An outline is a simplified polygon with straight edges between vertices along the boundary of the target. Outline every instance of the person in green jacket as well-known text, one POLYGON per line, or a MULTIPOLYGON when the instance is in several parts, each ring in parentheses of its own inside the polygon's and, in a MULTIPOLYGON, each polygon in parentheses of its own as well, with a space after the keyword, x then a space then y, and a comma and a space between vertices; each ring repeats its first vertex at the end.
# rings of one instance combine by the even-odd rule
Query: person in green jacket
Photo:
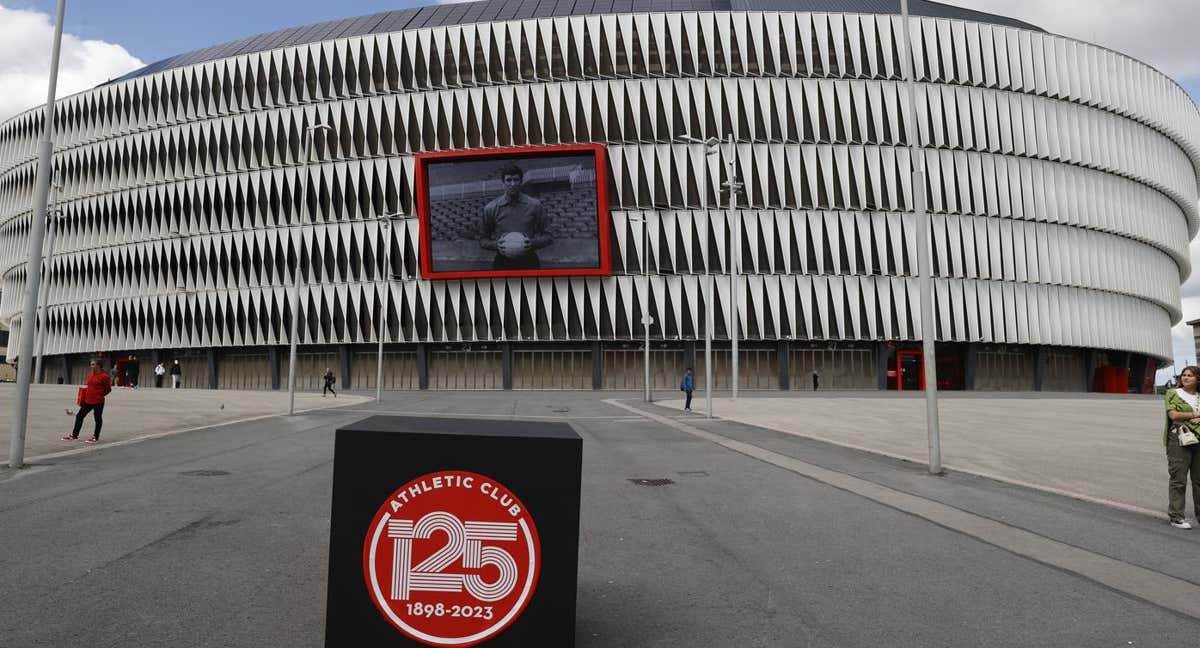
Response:
POLYGON ((1200 500, 1197 496, 1200 491, 1200 443, 1181 447, 1175 426, 1183 425, 1200 434, 1200 367, 1188 366, 1180 373, 1180 388, 1168 390, 1165 397, 1166 417, 1163 436, 1168 462, 1169 484, 1169 503, 1168 514, 1171 526, 1181 529, 1190 529, 1191 525, 1184 517, 1187 484, 1190 473, 1194 511, 1200 521, 1200 500))

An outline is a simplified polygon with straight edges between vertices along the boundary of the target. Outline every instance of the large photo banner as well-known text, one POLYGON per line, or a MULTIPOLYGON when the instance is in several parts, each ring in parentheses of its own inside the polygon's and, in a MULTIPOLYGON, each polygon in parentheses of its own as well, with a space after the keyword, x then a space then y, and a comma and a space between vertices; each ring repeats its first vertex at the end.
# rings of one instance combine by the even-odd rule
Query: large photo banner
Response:
POLYGON ((417 155, 417 187, 419 216, 421 221, 422 273, 426 278, 609 274, 610 268, 604 148, 599 145, 510 148, 417 155))

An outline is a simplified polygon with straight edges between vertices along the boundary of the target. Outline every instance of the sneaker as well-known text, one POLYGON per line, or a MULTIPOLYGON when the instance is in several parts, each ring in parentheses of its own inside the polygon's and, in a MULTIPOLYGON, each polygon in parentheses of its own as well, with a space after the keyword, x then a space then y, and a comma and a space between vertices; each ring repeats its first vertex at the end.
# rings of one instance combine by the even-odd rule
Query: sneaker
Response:
POLYGON ((1178 529, 1189 530, 1193 527, 1187 520, 1183 519, 1175 519, 1170 521, 1170 525, 1178 529))
POLYGON ((92 444, 98 443, 98 439, 94 438, 89 438, 85 440, 85 443, 92 444))
POLYGON ((71 435, 65 435, 60 438, 65 441, 74 441, 78 438, 71 435))

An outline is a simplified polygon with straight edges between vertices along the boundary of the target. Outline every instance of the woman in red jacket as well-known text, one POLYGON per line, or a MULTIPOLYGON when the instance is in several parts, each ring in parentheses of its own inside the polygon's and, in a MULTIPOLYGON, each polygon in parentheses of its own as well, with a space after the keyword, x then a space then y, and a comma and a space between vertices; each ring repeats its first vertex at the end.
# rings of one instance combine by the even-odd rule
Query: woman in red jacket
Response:
POLYGON ((83 396, 83 401, 77 414, 72 434, 63 436, 62 440, 71 441, 77 440, 85 417, 88 412, 94 412, 95 427, 93 437, 85 441, 89 443, 98 443, 103 421, 102 417, 104 406, 105 396, 112 391, 112 382, 110 377, 102 368, 99 360, 93 359, 90 363, 91 371, 87 379, 87 384, 83 396))

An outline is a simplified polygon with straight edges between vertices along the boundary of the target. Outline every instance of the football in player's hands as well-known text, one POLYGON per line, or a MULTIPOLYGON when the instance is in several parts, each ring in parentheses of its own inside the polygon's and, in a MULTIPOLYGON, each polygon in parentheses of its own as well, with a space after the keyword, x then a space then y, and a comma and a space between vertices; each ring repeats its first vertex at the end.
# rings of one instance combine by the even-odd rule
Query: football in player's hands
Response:
POLYGON ((529 252, 531 245, 529 238, 525 234, 518 232, 508 232, 499 238, 497 242, 497 249, 503 256, 511 258, 523 256, 529 252))

